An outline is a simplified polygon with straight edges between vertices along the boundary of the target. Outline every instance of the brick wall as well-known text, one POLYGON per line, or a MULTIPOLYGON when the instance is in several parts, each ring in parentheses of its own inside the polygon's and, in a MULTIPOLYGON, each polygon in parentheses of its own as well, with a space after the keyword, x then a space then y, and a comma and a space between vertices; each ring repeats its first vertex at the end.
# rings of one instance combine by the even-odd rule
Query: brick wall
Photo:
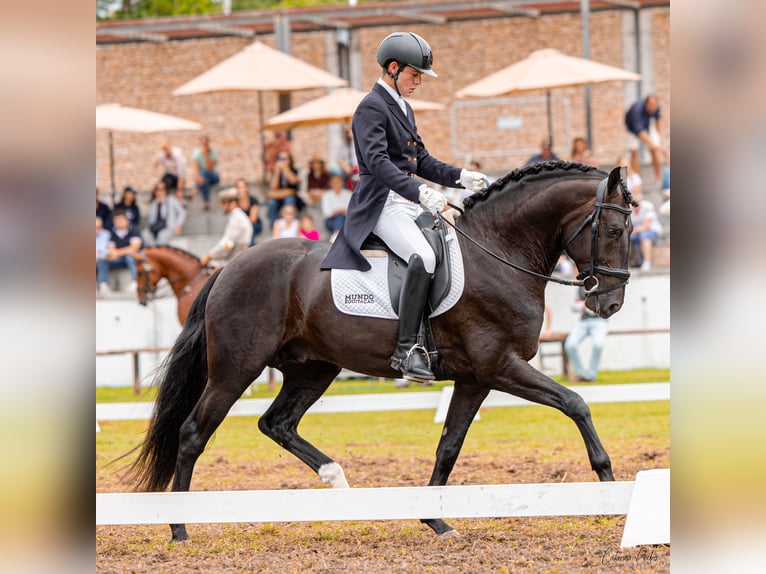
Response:
MULTIPOLYGON (((406 26, 426 38, 434 50, 434 67, 440 78, 425 77, 416 97, 447 104, 448 110, 418 113, 419 130, 433 155, 462 166, 466 151, 472 151, 488 171, 504 173, 523 163, 547 134, 544 92, 518 94, 509 105, 473 107, 457 104, 453 94, 462 87, 520 59, 541 48, 552 47, 572 55, 582 55, 580 17, 576 14, 556 14, 535 18, 512 18, 406 26), (496 124, 498 116, 521 116, 524 126, 518 130, 498 130, 496 124), (450 143, 454 124, 457 145, 450 143)), ((184 117, 201 123, 221 156, 221 169, 224 183, 242 176, 256 182, 260 176, 260 142, 258 132, 258 97, 256 93, 236 92, 173 97, 171 91, 249 44, 252 40, 226 37, 151 44, 141 43, 96 46, 97 103, 117 102, 184 117)), ((619 82, 592 86, 594 152, 601 163, 611 164, 622 152, 625 141, 623 87, 619 82)), ((143 190, 149 188, 159 173, 151 167, 152 158, 164 135, 114 133, 116 183, 118 190, 128 183, 143 190)), ((553 116, 555 152, 568 159, 572 137, 585 134, 584 89, 580 87, 553 90, 553 116)), ((591 58, 621 68, 622 54, 620 11, 595 11, 591 16, 591 58)), ((670 104, 669 8, 654 8, 652 14, 655 83, 669 130, 670 104)), ((380 40, 396 28, 388 26, 357 29, 362 62, 361 89, 367 90, 380 74, 374 58, 380 40)), ((292 54, 318 67, 325 68, 328 32, 291 33, 292 54)), ((293 133, 297 162, 303 166, 312 153, 328 154, 328 130, 326 125, 296 129, 293 133)), ((97 181, 103 192, 109 188, 108 142, 105 132, 97 134, 97 181)), ((199 139, 199 132, 175 132, 171 139, 189 155, 199 139)), ((276 93, 263 93, 265 119, 278 113, 276 93)), ((294 106, 325 94, 321 89, 292 94, 294 106)), ((274 36, 264 35, 259 40, 274 47, 274 36)))

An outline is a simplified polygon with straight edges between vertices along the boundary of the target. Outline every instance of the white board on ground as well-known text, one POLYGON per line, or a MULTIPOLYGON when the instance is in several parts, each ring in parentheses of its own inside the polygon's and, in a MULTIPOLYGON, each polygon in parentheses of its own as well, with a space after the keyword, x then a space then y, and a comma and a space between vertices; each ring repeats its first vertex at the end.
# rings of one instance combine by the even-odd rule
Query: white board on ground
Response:
POLYGON ((670 469, 654 469, 650 470, 639 471, 636 476, 635 485, 631 499, 621 543, 621 548, 628 548, 646 544, 670 544, 670 469))

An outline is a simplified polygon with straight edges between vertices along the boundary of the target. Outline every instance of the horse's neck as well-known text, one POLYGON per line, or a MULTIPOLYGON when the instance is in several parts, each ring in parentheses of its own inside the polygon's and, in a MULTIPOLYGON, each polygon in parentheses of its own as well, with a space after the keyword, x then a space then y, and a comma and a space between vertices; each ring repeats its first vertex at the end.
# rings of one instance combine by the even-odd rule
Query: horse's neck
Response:
POLYGON ((157 271, 170 282, 173 290, 177 295, 182 292, 189 282, 196 277, 201 270, 201 266, 197 260, 176 254, 158 252, 155 254, 158 262, 157 271))

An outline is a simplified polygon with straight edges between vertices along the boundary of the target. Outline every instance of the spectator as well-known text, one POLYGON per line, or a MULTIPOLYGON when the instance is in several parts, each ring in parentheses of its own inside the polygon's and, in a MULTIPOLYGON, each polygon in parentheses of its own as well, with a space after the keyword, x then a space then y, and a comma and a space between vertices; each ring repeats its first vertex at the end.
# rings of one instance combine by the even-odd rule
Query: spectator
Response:
POLYGON ((530 165, 536 163, 550 161, 559 161, 559 159, 556 155, 552 153, 551 147, 549 142, 547 139, 541 141, 540 146, 541 150, 540 153, 531 157, 526 161, 525 166, 530 165))
POLYGON ((210 146, 209 136, 203 136, 201 139, 201 147, 195 148, 192 154, 196 190, 202 194, 205 211, 209 210, 210 206, 210 196, 211 186, 218 184, 220 180, 219 171, 219 159, 218 152, 210 146))
POLYGON ((96 260, 104 259, 108 251, 108 247, 111 237, 111 233, 103 227, 103 221, 100 216, 96 216, 96 260))
POLYGON ((127 291, 135 291, 137 274, 135 261, 133 254, 138 253, 142 247, 141 236, 135 227, 131 225, 124 211, 116 209, 113 214, 113 228, 111 232, 106 254, 103 259, 97 259, 97 272, 98 292, 102 295, 110 292, 109 283, 109 270, 117 268, 126 268, 130 271, 131 282, 127 287, 127 291))
POLYGON ((275 130, 273 139, 265 144, 264 156, 264 160, 266 172, 266 177, 267 181, 271 181, 272 176, 274 172, 275 165, 278 155, 283 151, 292 154, 292 145, 284 131, 280 130, 275 130))
POLYGON ((287 151, 281 151, 276 159, 274 168, 270 183, 270 189, 268 193, 268 213, 270 224, 273 230, 275 222, 279 213, 283 206, 290 205, 296 208, 296 214, 298 209, 297 190, 298 192, 298 173, 294 166, 291 153, 287 151))
POLYGON ((322 213, 327 231, 331 233, 330 241, 333 242, 345 221, 347 208, 351 198, 352 192, 344 187, 345 174, 341 168, 332 168, 330 179, 330 189, 323 194, 321 203, 322 213))
POLYGON ((134 189, 130 186, 125 186, 121 200, 115 205, 115 209, 121 209, 124 211, 130 222, 135 228, 140 229, 140 212, 137 204, 136 193, 134 189))
POLYGON ((280 211, 281 218, 275 221, 272 232, 272 236, 274 239, 281 238, 299 237, 299 223, 296 218, 297 214, 297 208, 292 204, 285 204, 280 211))
POLYGON ((161 181, 156 184, 148 209, 147 220, 147 226, 143 233, 144 245, 149 246, 168 244, 173 237, 180 234, 185 221, 186 213, 180 202, 175 196, 169 195, 165 183, 161 181))
POLYGON ((111 210, 108 205, 104 203, 99 200, 99 190, 96 186, 96 216, 101 218, 103 223, 104 229, 110 230, 112 226, 112 215, 111 210))
POLYGON ((343 139, 336 153, 336 163, 344 171, 346 188, 353 190, 359 179, 359 168, 354 145, 352 127, 346 123, 343 128, 343 139))
POLYGON ((664 168, 661 186, 661 193, 663 200, 658 210, 660 214, 668 216, 670 215, 670 167, 669 165, 664 168))
POLYGON ((656 95, 650 93, 645 98, 634 103, 627 111, 625 115, 625 123, 627 130, 630 134, 628 144, 631 155, 631 163, 634 171, 640 172, 639 155, 639 147, 642 142, 648 147, 652 157, 652 163, 655 175, 655 182, 660 182, 661 176, 661 156, 667 156, 667 151, 662 145, 661 134, 661 122, 660 107, 656 95), (650 122, 654 118, 654 125, 650 122))
POLYGON ((319 241, 320 239, 319 232, 316 228, 312 216, 308 214, 304 214, 300 219, 300 230, 299 235, 304 238, 315 241, 319 241))
POLYGON ((571 161, 582 164, 595 166, 596 164, 595 160, 585 138, 579 137, 575 137, 572 144, 571 161))
POLYGON ((662 225, 659 220, 653 204, 650 201, 642 199, 642 195, 640 191, 631 191, 632 195, 639 206, 632 206, 631 221, 632 219, 633 229, 630 240, 632 249, 637 249, 637 258, 636 265, 640 265, 641 271, 647 271, 652 269, 652 254, 653 248, 662 233, 662 225))
POLYGON ((253 228, 253 232, 250 244, 251 246, 256 244, 256 236, 262 233, 263 228, 260 216, 260 202, 255 196, 250 194, 248 182, 243 178, 236 180, 236 187, 238 192, 239 206, 248 217, 251 222, 253 228))
POLYGON ((251 244, 253 228, 252 223, 246 214, 239 206, 239 192, 235 186, 221 191, 218 195, 223 213, 228 215, 226 227, 220 240, 211 250, 200 258, 200 262, 203 266, 211 263, 215 266, 222 266, 232 260, 235 256, 248 248, 251 244))
POLYGON ((608 331, 608 321, 598 316, 585 306, 585 290, 580 286, 576 292, 575 299, 571 306, 572 310, 580 314, 580 318, 565 340, 565 351, 573 369, 576 382, 596 382, 600 360, 608 331), (590 335, 592 342, 592 351, 588 369, 584 368, 578 352, 579 344, 590 335))
POLYGON ((309 166, 309 170, 307 176, 307 191, 312 204, 316 205, 320 204, 322 195, 330 186, 330 174, 326 168, 325 161, 317 156, 313 156, 310 161, 309 166))
POLYGON ((180 147, 172 146, 169 140, 165 140, 161 146, 155 158, 154 167, 161 166, 163 170, 161 179, 165 184, 168 191, 175 194, 180 199, 182 200, 185 186, 186 166, 186 159, 180 147))

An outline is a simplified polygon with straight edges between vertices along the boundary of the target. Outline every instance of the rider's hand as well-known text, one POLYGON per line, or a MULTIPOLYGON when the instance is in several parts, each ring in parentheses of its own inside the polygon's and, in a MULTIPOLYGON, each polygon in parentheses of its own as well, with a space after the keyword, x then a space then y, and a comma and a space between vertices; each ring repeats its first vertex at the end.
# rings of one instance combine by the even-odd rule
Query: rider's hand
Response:
POLYGON ((488 177, 484 174, 479 172, 462 169, 460 175, 460 179, 455 183, 458 183, 470 191, 475 193, 486 189, 488 185, 488 177))
POLYGON ((441 192, 422 183, 419 188, 419 203, 426 209, 434 214, 441 212, 447 204, 447 199, 441 192))

